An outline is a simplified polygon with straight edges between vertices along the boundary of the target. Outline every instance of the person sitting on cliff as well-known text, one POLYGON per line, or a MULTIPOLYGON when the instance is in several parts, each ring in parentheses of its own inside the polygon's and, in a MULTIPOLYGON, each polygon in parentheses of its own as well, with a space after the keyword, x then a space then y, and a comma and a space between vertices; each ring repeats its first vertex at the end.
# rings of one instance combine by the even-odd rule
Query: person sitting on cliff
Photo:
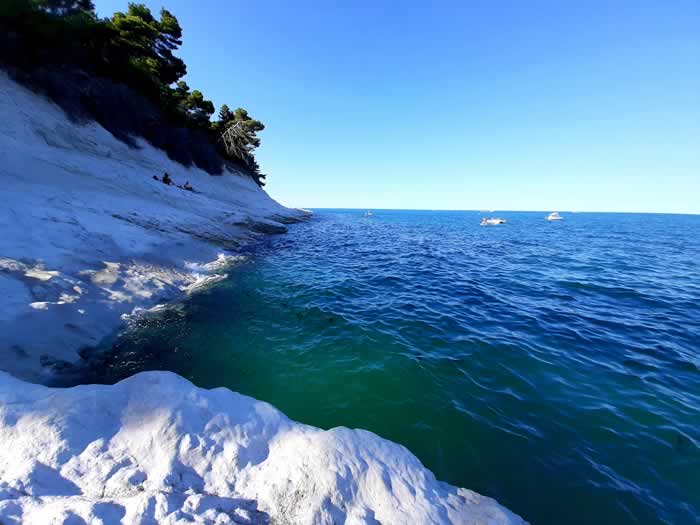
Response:
POLYGON ((167 172, 165 172, 162 179, 162 182, 167 185, 171 185, 172 184, 172 180, 167 172))

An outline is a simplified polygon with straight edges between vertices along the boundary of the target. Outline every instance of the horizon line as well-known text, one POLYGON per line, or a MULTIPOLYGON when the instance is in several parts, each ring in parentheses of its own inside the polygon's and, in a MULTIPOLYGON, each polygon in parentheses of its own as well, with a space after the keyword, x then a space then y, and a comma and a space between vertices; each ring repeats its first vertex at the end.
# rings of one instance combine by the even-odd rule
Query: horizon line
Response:
MULTIPOLYGON (((451 209, 429 208, 389 208, 355 207, 333 207, 303 206, 302 209, 317 210, 355 210, 404 211, 463 212, 488 213, 505 212, 516 212, 547 213, 557 210, 551 210, 543 209, 539 210, 531 209, 495 209, 491 210, 475 209, 451 209)), ((660 215, 688 215, 695 216, 700 215, 700 212, 669 212, 647 211, 603 211, 581 210, 567 210, 559 208, 562 213, 597 213, 620 214, 637 214, 660 215)))

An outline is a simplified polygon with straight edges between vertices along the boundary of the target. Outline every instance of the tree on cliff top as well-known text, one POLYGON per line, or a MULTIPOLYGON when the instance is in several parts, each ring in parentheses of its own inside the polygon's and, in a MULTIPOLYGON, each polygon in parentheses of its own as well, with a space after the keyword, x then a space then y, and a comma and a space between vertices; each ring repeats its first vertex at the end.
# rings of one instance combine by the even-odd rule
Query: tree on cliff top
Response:
POLYGON ((127 12, 116 12, 111 19, 111 24, 116 32, 116 36, 112 43, 118 53, 128 60, 130 64, 150 76, 154 83, 166 86, 176 82, 186 74, 186 66, 182 60, 173 54, 181 44, 182 30, 176 17, 163 8, 160 13, 160 19, 156 20, 149 8, 142 4, 129 3, 127 12))
POLYGON ((161 9, 157 19, 145 4, 129 3, 126 12, 117 12, 110 18, 101 19, 96 16, 93 0, 0 0, 0 62, 15 66, 32 68, 45 65, 66 65, 75 66, 89 73, 110 78, 119 83, 125 84, 157 105, 170 124, 189 128, 202 132, 224 157, 246 169, 260 184, 262 179, 252 151, 261 144, 256 134, 265 128, 261 122, 250 117, 245 109, 238 108, 234 111, 223 105, 217 121, 210 121, 215 109, 213 103, 205 98, 201 91, 193 90, 182 80, 187 71, 184 61, 175 55, 182 43, 182 28, 176 17, 166 9, 161 9), (231 157, 219 146, 221 135, 228 127, 236 125, 243 131, 237 139, 241 142, 240 156, 231 157))
POLYGON ((175 88, 168 86, 163 86, 161 93, 161 100, 164 109, 174 121, 200 130, 208 134, 211 124, 211 117, 215 109, 212 102, 205 99, 202 93, 198 90, 189 91, 191 90, 185 81, 181 80, 176 83, 175 88))
POLYGON ((74 15, 83 12, 94 14, 95 9, 92 0, 34 0, 35 5, 40 9, 52 15, 65 16, 74 15))

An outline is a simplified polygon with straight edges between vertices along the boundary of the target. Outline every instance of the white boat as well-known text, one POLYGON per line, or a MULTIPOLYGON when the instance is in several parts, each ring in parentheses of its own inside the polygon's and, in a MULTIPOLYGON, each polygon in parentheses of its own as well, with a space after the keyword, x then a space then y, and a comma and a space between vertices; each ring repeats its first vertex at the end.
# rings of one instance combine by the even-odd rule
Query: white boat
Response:
POLYGON ((373 212, 371 210, 367 210, 365 214, 366 217, 370 217, 373 216, 373 212))
POLYGON ((563 218, 564 217, 560 216, 558 212, 553 212, 546 216, 546 220, 551 221, 558 220, 562 220, 563 218))
POLYGON ((506 220, 502 218, 493 217, 489 218, 483 217, 480 224, 481 226, 490 225, 496 225, 505 224, 506 220))

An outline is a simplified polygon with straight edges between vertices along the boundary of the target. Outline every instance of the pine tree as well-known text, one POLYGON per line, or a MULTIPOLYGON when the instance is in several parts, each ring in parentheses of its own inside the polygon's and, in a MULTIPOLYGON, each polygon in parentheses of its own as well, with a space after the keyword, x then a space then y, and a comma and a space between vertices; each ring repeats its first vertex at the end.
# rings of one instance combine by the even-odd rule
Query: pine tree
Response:
POLYGON ((35 0, 35 5, 41 10, 49 14, 59 16, 69 16, 83 12, 93 14, 95 9, 92 0, 35 0))
POLYGON ((186 74, 186 66, 180 58, 174 56, 173 52, 181 45, 182 30, 176 18, 169 11, 162 9, 160 20, 156 20, 148 7, 142 4, 136 4, 130 3, 126 13, 118 12, 113 15, 111 22, 117 34, 115 45, 123 49, 122 54, 127 56, 129 62, 144 73, 150 76, 155 84, 166 86, 176 82, 186 74))
POLYGON ((218 122, 225 124, 231 121, 234 117, 234 116, 227 104, 223 104, 220 109, 218 116, 218 122))

